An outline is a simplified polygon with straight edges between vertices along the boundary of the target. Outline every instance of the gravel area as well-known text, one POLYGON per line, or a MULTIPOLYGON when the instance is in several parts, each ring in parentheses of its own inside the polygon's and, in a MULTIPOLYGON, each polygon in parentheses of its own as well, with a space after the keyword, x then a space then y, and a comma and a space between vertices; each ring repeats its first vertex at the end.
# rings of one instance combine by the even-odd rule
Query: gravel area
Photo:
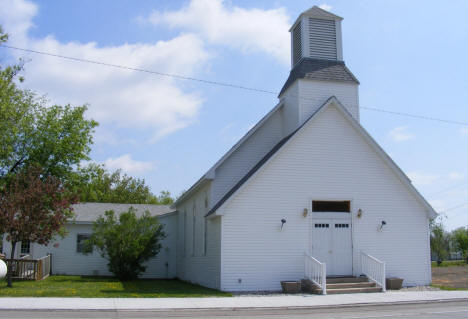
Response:
POLYGON ((468 289, 468 266, 452 266, 450 267, 432 267, 432 281, 434 285, 439 285, 447 287, 456 288, 468 289))

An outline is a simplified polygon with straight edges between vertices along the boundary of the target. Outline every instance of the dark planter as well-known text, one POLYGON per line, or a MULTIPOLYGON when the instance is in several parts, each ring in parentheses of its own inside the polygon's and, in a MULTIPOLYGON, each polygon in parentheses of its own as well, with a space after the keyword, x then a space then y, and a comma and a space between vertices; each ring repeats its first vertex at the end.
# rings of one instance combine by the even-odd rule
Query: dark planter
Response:
POLYGON ((402 288, 403 279, 401 278, 394 278, 390 277, 392 278, 386 278, 386 289, 389 290, 398 290, 402 288))
POLYGON ((292 294, 298 293, 301 292, 301 282, 299 281, 281 281, 281 285, 282 287, 283 293, 292 294))

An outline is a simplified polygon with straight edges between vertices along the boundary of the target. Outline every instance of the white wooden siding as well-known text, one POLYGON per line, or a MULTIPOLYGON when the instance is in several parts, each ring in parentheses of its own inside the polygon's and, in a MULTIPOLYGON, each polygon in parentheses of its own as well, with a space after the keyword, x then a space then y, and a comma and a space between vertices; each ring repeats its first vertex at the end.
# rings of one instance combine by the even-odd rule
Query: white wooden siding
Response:
MULTIPOLYGON (((332 96, 336 96, 337 98, 356 120, 359 121, 359 106, 358 85, 353 83, 318 81, 306 79, 299 79, 293 86, 298 85, 297 89, 299 97, 299 120, 301 124, 306 120, 321 106, 332 96)), ((293 88, 292 87, 288 89, 288 91, 293 88)))
POLYGON ((280 290, 280 280, 298 280, 304 277, 303 256, 310 247, 311 199, 352 199, 353 247, 353 271, 355 275, 360 275, 359 252, 364 251, 388 263, 386 275, 404 278, 404 285, 425 285, 431 283, 428 216, 425 209, 390 168, 339 112, 335 107, 330 107, 311 121, 300 131, 235 194, 220 210, 222 214, 222 258, 221 289, 229 291, 270 290, 280 290), (383 219, 387 224, 381 233, 377 229, 383 219), (305 207, 309 209, 309 216, 304 218, 302 214, 305 207), (358 208, 363 210, 362 219, 356 217, 358 208), (282 217, 288 221, 280 231, 282 217))
POLYGON ((209 206, 205 205, 206 200, 208 204, 211 202, 210 195, 211 184, 209 183, 199 190, 177 207, 178 214, 183 214, 184 211, 191 212, 187 214, 187 223, 185 228, 183 224, 183 218, 180 218, 178 229, 179 233, 177 246, 179 251, 182 252, 184 246, 189 248, 187 254, 177 253, 177 276, 183 280, 198 284, 212 288, 220 288, 219 268, 220 264, 220 230, 221 226, 218 218, 207 220, 204 216, 208 213, 209 206), (195 221, 195 225, 193 222, 193 207, 196 214, 195 221), (206 238, 205 235, 205 226, 206 228, 206 238))
MULTIPOLYGON (((31 254, 31 258, 39 258, 51 253, 52 255, 52 270, 53 274, 76 275, 98 275, 109 276, 113 274, 108 271, 106 259, 102 258, 96 248, 92 253, 87 255, 77 252, 77 234, 92 234, 92 224, 68 224, 66 227, 68 234, 62 239, 59 237, 47 246, 35 244, 31 244, 32 249, 31 254), (58 247, 53 246, 58 242, 58 247)), ((169 215, 160 217, 160 222, 164 225, 167 236, 162 242, 162 248, 159 253, 155 258, 151 258, 146 264, 147 268, 144 274, 141 275, 142 278, 174 278, 176 275, 176 241, 177 233, 176 231, 177 219, 176 213, 169 215)), ((6 242, 5 249, 10 252, 10 244, 6 242)))
POLYGON ((217 168, 215 178, 212 182, 212 196, 211 203, 215 203, 221 199, 252 167, 280 141, 283 136, 281 110, 279 107, 275 113, 270 116, 264 124, 260 127, 235 151, 217 168))

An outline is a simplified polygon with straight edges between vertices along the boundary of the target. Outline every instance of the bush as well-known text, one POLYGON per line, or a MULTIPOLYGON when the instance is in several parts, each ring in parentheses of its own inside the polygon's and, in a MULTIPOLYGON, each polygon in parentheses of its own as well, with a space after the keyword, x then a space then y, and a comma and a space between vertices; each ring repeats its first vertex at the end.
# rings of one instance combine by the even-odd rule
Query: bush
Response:
POLYGON ((141 217, 137 217, 133 208, 130 208, 128 212, 121 213, 117 220, 114 211, 107 211, 104 216, 100 216, 93 224, 93 233, 90 238, 86 243, 86 251, 89 253, 94 245, 98 249, 102 257, 107 259, 109 271, 113 273, 118 278, 124 281, 136 279, 146 268, 143 264, 149 259, 157 255, 161 249, 161 245, 160 241, 166 237, 161 224, 156 216, 151 216, 147 210, 141 217))

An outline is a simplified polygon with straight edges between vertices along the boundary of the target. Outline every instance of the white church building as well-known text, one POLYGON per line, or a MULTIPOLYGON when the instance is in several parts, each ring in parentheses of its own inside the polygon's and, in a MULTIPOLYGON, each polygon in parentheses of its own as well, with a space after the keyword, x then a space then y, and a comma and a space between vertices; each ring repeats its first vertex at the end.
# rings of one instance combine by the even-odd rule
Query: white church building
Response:
POLYGON ((431 281, 429 220, 437 215, 403 172, 361 126, 358 94, 359 82, 343 62, 341 31, 342 18, 314 6, 300 15, 291 28, 291 72, 279 95, 279 103, 239 141, 175 203, 178 216, 177 272, 179 278, 206 286, 228 291, 280 290, 280 282, 308 278, 324 289, 326 277, 344 277, 365 275, 378 286, 385 289, 385 277, 398 277, 404 279, 404 285, 428 285, 431 281))
MULTIPOLYGON (((369 288, 385 291, 385 278, 394 277, 402 278, 405 286, 431 284, 431 276, 429 220, 437 215, 403 172, 373 139, 360 124, 359 83, 343 61, 340 17, 314 6, 300 15, 291 28, 291 72, 279 95, 279 102, 175 203, 171 211, 167 208, 154 210, 169 232, 162 254, 148 264, 148 277, 175 277, 204 286, 225 291, 276 291, 281 289, 281 281, 299 281, 306 279, 318 292, 340 292, 340 284, 352 289, 369 288)), ((105 274, 106 267, 100 256, 84 257, 78 250, 79 236, 91 231, 92 219, 88 213, 80 226, 75 226, 67 245, 57 245, 39 251, 52 253, 52 260, 61 261, 55 268, 66 274, 105 274), (80 258, 80 267, 73 268, 76 258, 80 258), (59 257, 70 248, 74 253, 59 257)), ((88 210, 90 206, 80 208, 81 215, 88 210)))

